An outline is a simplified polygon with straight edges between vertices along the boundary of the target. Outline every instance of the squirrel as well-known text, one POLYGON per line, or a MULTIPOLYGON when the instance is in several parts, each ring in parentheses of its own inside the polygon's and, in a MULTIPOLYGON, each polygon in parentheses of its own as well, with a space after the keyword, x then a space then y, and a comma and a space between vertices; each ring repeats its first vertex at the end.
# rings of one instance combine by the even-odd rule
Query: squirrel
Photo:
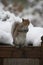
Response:
POLYGON ((28 31, 28 27, 29 23, 30 23, 28 19, 22 19, 22 22, 21 23, 17 23, 15 24, 15 28, 14 28, 12 33, 13 39, 15 46, 20 47, 24 47, 25 44, 26 34, 28 31))

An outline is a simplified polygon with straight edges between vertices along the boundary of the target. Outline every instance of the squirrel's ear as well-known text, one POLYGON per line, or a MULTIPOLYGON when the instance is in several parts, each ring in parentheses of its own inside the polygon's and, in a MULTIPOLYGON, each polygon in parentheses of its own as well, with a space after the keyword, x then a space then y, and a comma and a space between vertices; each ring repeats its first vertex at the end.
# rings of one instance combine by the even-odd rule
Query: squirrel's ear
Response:
POLYGON ((24 21, 24 19, 21 20, 24 21))

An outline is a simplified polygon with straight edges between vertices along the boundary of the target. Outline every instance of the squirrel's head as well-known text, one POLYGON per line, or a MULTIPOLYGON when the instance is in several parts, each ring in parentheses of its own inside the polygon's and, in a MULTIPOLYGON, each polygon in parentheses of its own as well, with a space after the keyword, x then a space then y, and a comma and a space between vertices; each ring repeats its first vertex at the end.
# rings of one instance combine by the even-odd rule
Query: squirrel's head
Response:
POLYGON ((30 23, 31 22, 27 19, 22 19, 22 22, 24 26, 28 26, 30 23))
POLYGON ((14 32, 16 31, 19 32, 28 32, 28 27, 30 23, 28 19, 22 19, 22 22, 20 23, 17 22, 15 25, 14 32))

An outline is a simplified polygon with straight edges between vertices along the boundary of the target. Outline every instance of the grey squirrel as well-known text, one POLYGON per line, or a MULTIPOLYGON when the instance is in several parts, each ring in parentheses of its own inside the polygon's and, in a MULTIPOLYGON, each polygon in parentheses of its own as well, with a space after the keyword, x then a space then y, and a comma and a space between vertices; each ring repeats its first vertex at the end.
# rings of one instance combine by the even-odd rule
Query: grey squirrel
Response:
POLYGON ((29 23, 30 23, 28 19, 22 19, 22 22, 21 23, 17 23, 16 22, 15 27, 12 34, 13 38, 13 39, 15 46, 20 47, 26 46, 25 45, 26 34, 28 31, 28 27, 29 23))

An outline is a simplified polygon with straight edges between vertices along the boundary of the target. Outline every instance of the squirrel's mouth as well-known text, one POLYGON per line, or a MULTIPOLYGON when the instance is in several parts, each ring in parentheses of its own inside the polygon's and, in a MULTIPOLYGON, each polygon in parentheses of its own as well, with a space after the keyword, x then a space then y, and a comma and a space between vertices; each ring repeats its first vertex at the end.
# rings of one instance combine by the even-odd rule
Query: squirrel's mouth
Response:
POLYGON ((28 28, 26 29, 27 28, 22 29, 24 28, 20 29, 19 28, 18 32, 28 32, 28 28))

